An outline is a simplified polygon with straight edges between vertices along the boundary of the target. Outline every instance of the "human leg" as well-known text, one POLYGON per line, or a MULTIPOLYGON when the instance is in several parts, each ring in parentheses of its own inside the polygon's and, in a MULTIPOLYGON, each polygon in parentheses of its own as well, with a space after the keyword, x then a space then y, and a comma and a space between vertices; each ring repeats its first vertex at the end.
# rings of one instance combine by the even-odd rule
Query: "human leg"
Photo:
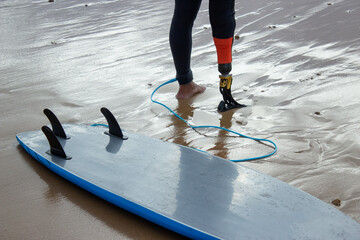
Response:
POLYGON ((177 74, 177 79, 180 85, 186 84, 192 81, 193 77, 190 65, 191 60, 192 40, 192 32, 193 24, 195 20, 201 4, 201 0, 175 0, 175 7, 170 30, 170 45, 177 74))
POLYGON ((201 4, 201 0, 175 0, 175 8, 170 30, 170 44, 174 62, 176 70, 176 77, 179 83, 179 90, 175 98, 182 99, 188 98, 198 93, 204 92, 205 87, 197 85, 193 81, 193 76, 190 65, 191 60, 192 40, 192 32, 193 24, 195 20, 201 4))

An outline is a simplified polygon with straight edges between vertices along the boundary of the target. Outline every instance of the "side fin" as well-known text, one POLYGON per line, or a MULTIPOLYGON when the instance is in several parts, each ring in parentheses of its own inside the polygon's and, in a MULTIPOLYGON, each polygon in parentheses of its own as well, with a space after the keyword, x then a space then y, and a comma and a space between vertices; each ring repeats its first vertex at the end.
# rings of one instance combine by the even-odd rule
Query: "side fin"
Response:
POLYGON ((52 111, 48 109, 44 109, 43 111, 45 115, 46 115, 49 120, 51 124, 53 133, 57 136, 65 139, 69 139, 69 137, 67 137, 63 128, 60 122, 56 116, 52 111))
POLYGON ((45 135, 49 143, 50 147, 50 153, 48 154, 52 154, 63 158, 67 160, 69 160, 72 158, 69 156, 67 156, 62 146, 52 130, 48 127, 47 126, 43 126, 41 129, 45 135))
POLYGON ((109 127, 109 132, 105 132, 108 134, 116 136, 124 140, 128 139, 128 138, 124 136, 120 127, 115 117, 114 116, 107 108, 103 107, 102 106, 101 111, 102 113, 106 119, 109 127))

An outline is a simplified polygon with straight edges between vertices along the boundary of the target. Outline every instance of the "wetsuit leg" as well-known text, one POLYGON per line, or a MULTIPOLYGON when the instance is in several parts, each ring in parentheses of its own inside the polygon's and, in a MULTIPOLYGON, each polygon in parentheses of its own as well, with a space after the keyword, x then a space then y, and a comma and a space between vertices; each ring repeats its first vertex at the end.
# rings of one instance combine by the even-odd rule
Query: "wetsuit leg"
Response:
POLYGON ((221 39, 225 39, 233 37, 236 24, 235 17, 235 9, 234 11, 235 4, 235 0, 209 0, 209 7, 210 21, 212 28, 213 33, 213 37, 221 39))
POLYGON ((175 8, 170 30, 170 44, 175 66, 177 75, 176 76, 178 81, 181 85, 189 83, 193 80, 193 76, 190 65, 191 60, 192 38, 192 32, 193 24, 195 20, 201 4, 201 0, 175 0, 175 8))
POLYGON ((235 0, 209 0, 209 8, 210 20, 214 41, 217 51, 219 70, 222 74, 231 72, 232 52, 233 37, 234 33, 236 24, 235 17, 235 9, 234 11, 235 4, 235 0))

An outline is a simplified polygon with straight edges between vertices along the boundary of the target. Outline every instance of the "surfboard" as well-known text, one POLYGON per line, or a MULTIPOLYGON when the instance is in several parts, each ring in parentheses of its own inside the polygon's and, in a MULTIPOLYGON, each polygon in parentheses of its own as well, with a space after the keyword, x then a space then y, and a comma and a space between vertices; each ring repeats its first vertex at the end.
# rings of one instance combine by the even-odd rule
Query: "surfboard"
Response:
POLYGON ((43 126, 42 130, 19 133, 16 137, 21 146, 35 159, 60 176, 107 201, 148 220, 192 239, 273 239, 277 240, 302 239, 348 239, 360 240, 360 224, 328 204, 279 180, 244 166, 194 149, 138 134, 122 131, 115 118, 107 109, 103 108, 102 111, 109 124, 109 129, 103 127, 77 124, 61 124, 50 110, 44 110, 52 125, 43 126))

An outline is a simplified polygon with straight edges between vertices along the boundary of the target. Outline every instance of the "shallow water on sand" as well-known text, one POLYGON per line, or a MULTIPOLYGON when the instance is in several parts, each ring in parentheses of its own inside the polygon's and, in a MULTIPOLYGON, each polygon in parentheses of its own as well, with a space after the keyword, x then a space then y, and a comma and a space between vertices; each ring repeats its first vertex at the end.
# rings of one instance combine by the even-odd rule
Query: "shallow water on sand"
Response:
MULTIPOLYGON (((163 108, 150 102, 150 94, 160 84, 174 76, 174 69, 168 42, 168 34, 174 2, 165 0, 149 1, 128 0, 122 1, 56 1, 52 3, 38 0, 30 2, 18 1, 0 1, 0 96, 1 102, 0 181, 2 192, 0 199, 0 239, 66 239, 181 239, 177 235, 128 213, 101 200, 56 176, 36 162, 19 147, 15 139, 15 133, 37 129, 47 123, 41 109, 50 108, 65 122, 93 124, 105 122, 99 110, 104 105, 115 114, 124 129, 172 142, 209 151, 213 154, 230 159, 239 159, 267 154, 273 149, 258 143, 213 130, 194 131, 163 108)), ((274 157, 242 164, 273 176, 309 193, 330 204, 335 199, 341 199, 340 210, 360 223, 360 126, 360 55, 360 4, 358 0, 316 1, 242 1, 236 1, 237 19, 236 38, 233 49, 233 96, 249 107, 220 114, 215 110, 221 98, 219 94, 215 48, 212 43, 211 30, 208 20, 207 1, 204 2, 194 28, 192 64, 196 82, 207 86, 206 92, 189 100, 177 102, 174 97, 178 86, 174 83, 159 90, 155 98, 171 107, 184 118, 197 125, 210 124, 230 128, 243 134, 275 141, 280 149, 274 157)))

